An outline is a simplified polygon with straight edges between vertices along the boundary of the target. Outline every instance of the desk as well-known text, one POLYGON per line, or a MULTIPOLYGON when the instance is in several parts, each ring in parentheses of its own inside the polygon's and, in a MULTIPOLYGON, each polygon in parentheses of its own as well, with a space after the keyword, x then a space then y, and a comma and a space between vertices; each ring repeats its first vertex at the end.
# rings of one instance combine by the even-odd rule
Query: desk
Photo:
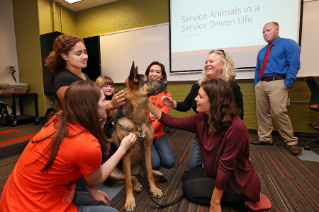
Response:
POLYGON ((29 120, 38 121, 39 117, 38 106, 38 102, 37 93, 33 93, 23 92, 19 93, 13 92, 15 93, 11 93, 7 92, 9 93, 0 93, 0 98, 2 97, 9 96, 12 100, 12 117, 10 117, 11 124, 12 126, 16 126, 19 120, 20 121, 29 120), (24 115, 23 110, 22 98, 26 96, 33 96, 34 98, 35 110, 35 114, 37 115, 24 115), (16 115, 16 98, 20 99, 19 100, 20 115, 16 115))

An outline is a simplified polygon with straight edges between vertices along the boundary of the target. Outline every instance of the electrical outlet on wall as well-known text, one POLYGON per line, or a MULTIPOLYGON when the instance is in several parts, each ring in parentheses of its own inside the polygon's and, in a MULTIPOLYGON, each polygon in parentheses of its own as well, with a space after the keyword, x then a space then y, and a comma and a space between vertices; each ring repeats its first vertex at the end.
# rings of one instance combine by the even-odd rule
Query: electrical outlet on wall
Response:
POLYGON ((10 74, 14 72, 15 72, 15 67, 13 66, 6 66, 6 72, 10 74))
POLYGON ((290 106, 290 98, 288 98, 286 104, 287 107, 290 106))
POLYGON ((50 105, 54 105, 54 101, 52 100, 50 100, 50 105))

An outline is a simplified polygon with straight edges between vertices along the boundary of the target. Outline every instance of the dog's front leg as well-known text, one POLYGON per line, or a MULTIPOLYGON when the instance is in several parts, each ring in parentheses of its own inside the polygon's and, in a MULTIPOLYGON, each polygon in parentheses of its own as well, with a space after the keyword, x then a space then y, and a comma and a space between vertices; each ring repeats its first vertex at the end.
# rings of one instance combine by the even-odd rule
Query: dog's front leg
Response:
POLYGON ((123 167, 125 175, 126 191, 126 195, 125 210, 128 211, 132 211, 136 208, 135 201, 133 194, 133 191, 131 179, 131 157, 126 155, 124 155, 123 158, 123 167))
POLYGON ((154 197, 161 198, 163 195, 162 191, 156 187, 154 180, 153 172, 152 168, 151 159, 151 145, 146 145, 145 148, 145 154, 147 174, 146 172, 145 177, 147 177, 150 187, 150 191, 153 196, 154 197))

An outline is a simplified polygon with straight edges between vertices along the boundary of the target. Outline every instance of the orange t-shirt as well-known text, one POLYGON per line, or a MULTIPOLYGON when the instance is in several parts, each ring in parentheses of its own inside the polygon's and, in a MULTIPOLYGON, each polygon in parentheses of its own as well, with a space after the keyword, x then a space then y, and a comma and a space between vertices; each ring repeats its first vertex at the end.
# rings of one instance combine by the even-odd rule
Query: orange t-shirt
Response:
MULTIPOLYGON (((49 153, 39 159, 40 156, 53 137, 52 136, 36 144, 30 141, 21 155, 17 163, 7 181, 2 194, 0 202, 0 211, 7 212, 23 211, 42 212, 59 212, 61 211, 76 212, 77 208, 72 202, 74 195, 76 183, 75 181, 84 175, 89 174, 100 168, 102 160, 101 148, 97 139, 82 127, 74 124, 68 124, 69 135, 73 135, 84 132, 74 137, 69 137, 64 139, 60 147, 56 157, 52 165, 47 171, 41 172, 48 159, 49 153)), ((47 136, 56 131, 52 123, 44 127, 41 130, 33 139, 38 140, 47 136)))
MULTIPOLYGON (((172 96, 169 92, 165 91, 162 92, 156 95, 152 96, 149 97, 149 101, 164 113, 168 114, 169 110, 169 107, 163 104, 161 100, 163 96, 167 96, 171 98, 172 98, 172 96)), ((165 134, 163 131, 163 124, 158 121, 158 120, 151 112, 147 111, 149 115, 150 121, 152 124, 154 128, 154 139, 156 139, 165 134)))

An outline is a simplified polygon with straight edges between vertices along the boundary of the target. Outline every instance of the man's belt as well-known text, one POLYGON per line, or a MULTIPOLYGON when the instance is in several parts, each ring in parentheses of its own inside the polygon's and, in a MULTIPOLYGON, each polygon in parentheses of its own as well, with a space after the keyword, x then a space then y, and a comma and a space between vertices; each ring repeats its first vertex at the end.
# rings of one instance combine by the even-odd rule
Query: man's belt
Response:
POLYGON ((263 81, 267 81, 280 80, 285 79, 287 78, 283 76, 280 76, 276 77, 265 77, 259 80, 263 81))

